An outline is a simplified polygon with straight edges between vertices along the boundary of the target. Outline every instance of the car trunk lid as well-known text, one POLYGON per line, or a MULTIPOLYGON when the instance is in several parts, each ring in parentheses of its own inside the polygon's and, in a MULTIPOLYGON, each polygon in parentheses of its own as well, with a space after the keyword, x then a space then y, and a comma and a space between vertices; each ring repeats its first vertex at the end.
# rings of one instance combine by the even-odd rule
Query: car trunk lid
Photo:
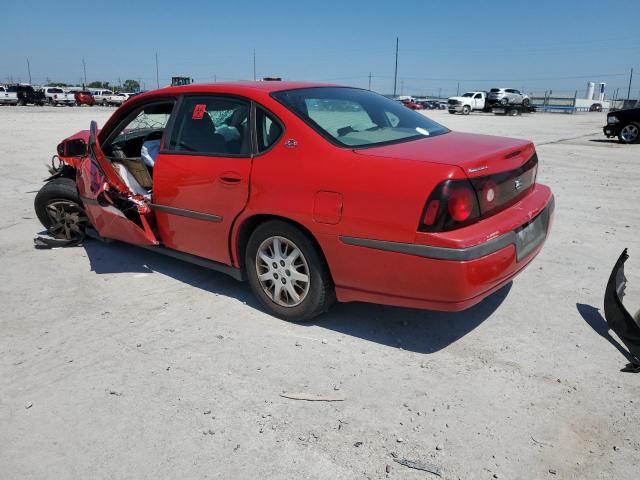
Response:
POLYGON ((428 138, 376 147, 356 149, 355 153, 368 156, 385 157, 401 160, 416 161, 457 166, 461 168, 469 178, 473 178, 510 171, 518 168, 525 164, 535 153, 535 149, 531 141, 484 135, 456 132, 449 133, 428 138))

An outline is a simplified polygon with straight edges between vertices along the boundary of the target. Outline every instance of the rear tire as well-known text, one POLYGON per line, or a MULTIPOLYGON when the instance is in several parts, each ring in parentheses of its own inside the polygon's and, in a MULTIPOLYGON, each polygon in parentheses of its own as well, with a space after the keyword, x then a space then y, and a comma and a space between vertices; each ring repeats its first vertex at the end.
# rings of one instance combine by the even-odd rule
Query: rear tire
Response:
POLYGON ((329 270, 321 253, 313 241, 303 232, 289 223, 278 220, 272 220, 259 225, 251 235, 247 244, 244 261, 248 279, 253 292, 269 312, 282 319, 295 322, 308 320, 328 310, 335 299, 334 287, 329 270), (295 249, 299 250, 299 256, 294 253, 295 249))
POLYGON ((618 135, 618 138, 621 143, 628 144, 634 144, 640 142, 640 123, 632 122, 623 127, 618 135))
POLYGON ((69 178, 58 177, 45 184, 36 195, 34 202, 34 208, 38 218, 41 223, 54 238, 73 240, 82 239, 85 234, 85 229, 89 224, 81 202, 75 181, 69 178))
POLYGON ((509 102, 508 98, 503 98, 499 101, 500 105, 507 106, 509 102))

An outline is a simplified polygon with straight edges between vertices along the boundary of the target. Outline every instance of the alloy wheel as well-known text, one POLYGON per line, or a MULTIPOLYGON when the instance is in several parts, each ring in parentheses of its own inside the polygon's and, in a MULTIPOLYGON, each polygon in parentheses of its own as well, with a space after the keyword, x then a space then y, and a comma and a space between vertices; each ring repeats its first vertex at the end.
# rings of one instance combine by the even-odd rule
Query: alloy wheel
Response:
POLYGON ((76 240, 84 237, 84 231, 88 223, 88 218, 81 206, 74 202, 67 200, 55 200, 46 205, 46 210, 47 214, 51 220, 51 225, 47 228, 53 237, 70 240, 76 240))
POLYGON ((628 143, 632 143, 637 140, 640 133, 636 125, 631 124, 627 125, 621 130, 620 135, 624 142, 628 143))
POLYGON ((257 251, 255 261, 257 276, 261 286, 266 295, 277 304, 284 307, 295 307, 304 301, 309 291, 310 283, 310 273, 308 264, 301 250, 289 239, 279 236, 272 236, 263 241, 257 251))

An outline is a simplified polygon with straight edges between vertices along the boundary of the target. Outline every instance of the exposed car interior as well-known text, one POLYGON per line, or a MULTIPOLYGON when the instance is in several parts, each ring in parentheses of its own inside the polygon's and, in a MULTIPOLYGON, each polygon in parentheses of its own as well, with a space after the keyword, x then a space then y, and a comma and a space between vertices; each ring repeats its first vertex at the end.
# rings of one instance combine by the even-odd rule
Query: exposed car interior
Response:
POLYGON ((102 146, 105 156, 111 161, 124 182, 134 194, 147 195, 151 193, 154 163, 158 153, 161 139, 173 109, 174 101, 163 103, 156 103, 145 106, 135 111, 124 120, 114 136, 102 146))

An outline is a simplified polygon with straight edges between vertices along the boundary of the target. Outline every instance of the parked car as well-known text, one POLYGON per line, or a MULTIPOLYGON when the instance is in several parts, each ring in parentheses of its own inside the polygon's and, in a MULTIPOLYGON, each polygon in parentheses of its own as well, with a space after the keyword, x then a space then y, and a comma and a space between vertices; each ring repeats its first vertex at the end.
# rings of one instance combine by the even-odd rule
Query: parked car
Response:
POLYGON ((108 97, 114 94, 113 90, 103 89, 90 89, 91 94, 94 96, 96 104, 100 104, 104 106, 108 106, 108 97))
POLYGON ((77 106, 85 105, 94 106, 96 103, 95 97, 92 95, 90 91, 84 90, 86 91, 78 91, 74 92, 74 96, 75 102, 77 106))
POLYGON ((0 105, 17 105, 18 101, 17 93, 14 91, 10 92, 6 86, 0 85, 0 105))
POLYGON ((18 100, 17 105, 23 105, 32 104, 42 106, 44 105, 46 100, 44 93, 41 89, 36 90, 33 86, 29 85, 11 85, 6 88, 9 94, 14 93, 16 94, 18 100))
POLYGON ((631 144, 640 142, 640 108, 633 108, 607 113, 607 124, 603 128, 604 133, 608 138, 617 136, 621 143, 631 144))
POLYGON ((502 105, 513 104, 521 104, 527 106, 530 104, 530 99, 528 95, 520 92, 519 90, 507 88, 492 88, 487 96, 489 103, 493 104, 498 103, 502 105))
POLYGON ((601 103, 594 103, 590 106, 589 111, 592 112, 601 112, 603 111, 603 107, 601 103))
POLYGON ((450 114, 460 113, 467 115, 475 110, 484 110, 486 106, 487 93, 483 91, 473 91, 464 93, 462 96, 456 96, 448 98, 448 110, 450 114))
POLYGON ((79 243, 85 234, 141 246, 245 279, 267 310, 286 320, 306 320, 327 310, 334 301, 362 301, 421 308, 455 311, 471 307, 512 280, 540 252, 550 227, 555 202, 549 188, 536 182, 538 157, 530 141, 454 132, 397 102, 364 89, 293 82, 242 82, 168 87, 134 97, 115 112, 100 131, 96 123, 59 143, 57 153, 64 164, 35 195, 35 212, 45 228, 62 242, 79 243), (163 147, 155 156, 148 153, 162 141, 163 147))
POLYGON ((53 106, 62 105, 75 105, 75 98, 73 93, 65 93, 63 89, 59 87, 44 87, 43 90, 46 100, 48 104, 53 106))
POLYGON ((425 110, 434 110, 438 108, 438 102, 436 102, 432 100, 424 100, 420 102, 420 103, 425 110))
POLYGON ((129 95, 125 93, 114 93, 114 94, 104 97, 103 101, 103 105, 105 104, 115 106, 119 106, 126 101, 129 97, 129 95))
POLYGON ((423 106, 421 104, 409 99, 403 99, 405 100, 401 100, 402 104, 406 107, 412 110, 422 110, 423 106))

